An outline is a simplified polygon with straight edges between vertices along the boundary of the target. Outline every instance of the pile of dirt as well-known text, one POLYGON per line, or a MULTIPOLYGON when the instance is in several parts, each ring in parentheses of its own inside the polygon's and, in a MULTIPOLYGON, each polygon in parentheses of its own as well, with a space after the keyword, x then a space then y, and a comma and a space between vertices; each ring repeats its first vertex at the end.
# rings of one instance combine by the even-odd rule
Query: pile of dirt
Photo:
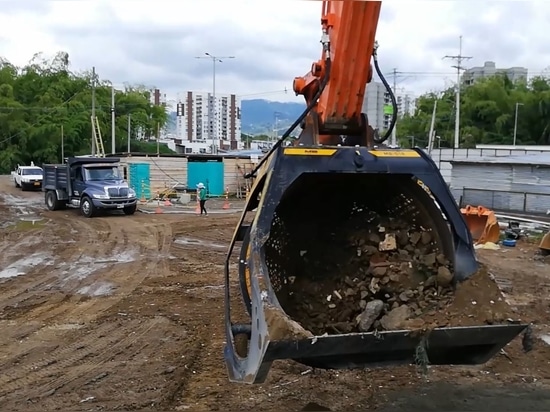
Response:
POLYGON ((304 260, 303 271, 289 281, 285 288, 282 304, 287 314, 307 330, 317 335, 357 332, 477 325, 500 323, 510 317, 511 310, 505 301, 496 283, 483 267, 471 278, 453 287, 452 265, 438 250, 431 231, 408 231, 405 222, 389 218, 375 226, 347 236, 347 245, 340 242, 324 246, 321 239, 312 243, 308 250, 301 253, 304 260))

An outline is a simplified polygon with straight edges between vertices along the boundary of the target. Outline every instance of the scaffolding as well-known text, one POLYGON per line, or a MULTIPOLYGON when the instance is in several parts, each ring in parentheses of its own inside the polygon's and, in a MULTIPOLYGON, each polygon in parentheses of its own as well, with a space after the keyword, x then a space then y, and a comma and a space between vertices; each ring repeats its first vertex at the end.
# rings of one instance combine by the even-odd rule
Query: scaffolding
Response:
POLYGON ((236 164, 236 189, 237 187, 236 196, 239 200, 240 199, 246 198, 251 189, 254 182, 254 177, 246 179, 244 176, 248 173, 252 171, 254 167, 254 163, 250 162, 246 162, 248 163, 236 164))

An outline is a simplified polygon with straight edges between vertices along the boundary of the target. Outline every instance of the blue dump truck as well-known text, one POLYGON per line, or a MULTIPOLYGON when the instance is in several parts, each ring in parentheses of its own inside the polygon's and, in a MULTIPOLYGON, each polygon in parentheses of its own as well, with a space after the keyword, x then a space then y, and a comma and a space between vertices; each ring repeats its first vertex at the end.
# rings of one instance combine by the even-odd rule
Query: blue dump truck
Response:
POLYGON ((135 192, 120 175, 118 165, 120 158, 73 157, 67 159, 67 164, 43 164, 44 173, 42 189, 45 193, 45 204, 49 210, 57 210, 69 207, 78 208, 85 217, 93 217, 99 210, 122 210, 127 216, 135 213, 137 206, 137 200, 135 192))

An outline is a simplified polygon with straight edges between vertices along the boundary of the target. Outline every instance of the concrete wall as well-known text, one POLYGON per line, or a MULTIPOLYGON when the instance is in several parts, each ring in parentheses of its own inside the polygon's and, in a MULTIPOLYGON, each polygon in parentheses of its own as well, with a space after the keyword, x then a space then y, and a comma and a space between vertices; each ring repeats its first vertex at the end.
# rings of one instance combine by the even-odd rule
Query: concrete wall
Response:
MULTIPOLYGON (((121 169, 131 163, 147 163, 150 165, 151 193, 155 193, 166 188, 170 188, 176 185, 187 186, 187 157, 176 157, 137 156, 131 156, 127 157, 120 157, 121 161, 121 169)), ((224 187, 228 188, 230 195, 234 195, 239 193, 239 191, 246 192, 247 183, 249 188, 252 181, 243 179, 243 174, 251 171, 254 164, 249 158, 224 158, 224 187)))
POLYGON ((545 214, 550 208, 550 168, 530 165, 498 164, 468 164, 454 163, 452 170, 451 190, 456 200, 462 204, 481 205, 497 211, 507 211, 522 212, 532 214, 545 214))
POLYGON ((128 157, 120 157, 122 167, 126 166, 131 163, 148 163, 150 166, 150 191, 153 194, 166 188, 170 188, 177 184, 183 185, 187 185, 187 158, 183 157, 171 157, 141 156, 132 156, 128 157))
POLYGON ((544 153, 548 151, 539 146, 533 149, 467 149, 455 149, 449 148, 433 149, 430 155, 440 170, 443 177, 447 183, 451 183, 452 171, 451 160, 459 160, 474 159, 484 157, 504 157, 512 155, 520 155, 544 153))

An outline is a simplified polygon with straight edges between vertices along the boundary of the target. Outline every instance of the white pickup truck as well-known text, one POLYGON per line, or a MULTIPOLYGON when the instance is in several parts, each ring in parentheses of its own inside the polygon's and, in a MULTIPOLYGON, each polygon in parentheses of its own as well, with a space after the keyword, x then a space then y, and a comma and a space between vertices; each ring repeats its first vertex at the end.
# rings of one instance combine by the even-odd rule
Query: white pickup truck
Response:
POLYGON ((21 188, 23 191, 29 189, 41 189, 43 180, 43 169, 39 167, 35 166, 32 161, 30 166, 18 166, 15 171, 11 172, 14 183, 17 188, 21 188))

